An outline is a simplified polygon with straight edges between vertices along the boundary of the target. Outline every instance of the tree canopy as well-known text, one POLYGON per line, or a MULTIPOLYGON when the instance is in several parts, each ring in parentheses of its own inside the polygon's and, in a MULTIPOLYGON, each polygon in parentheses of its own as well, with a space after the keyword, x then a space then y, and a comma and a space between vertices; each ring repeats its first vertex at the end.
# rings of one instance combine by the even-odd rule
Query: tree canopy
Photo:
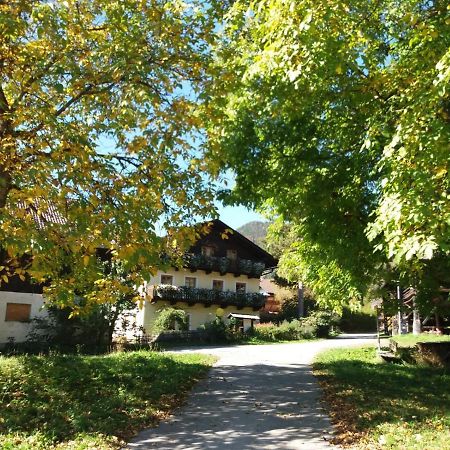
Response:
POLYGON ((420 284, 432 261, 442 258, 447 261, 450 250, 450 196, 449 173, 450 111, 450 20, 447 2, 415 0, 343 0, 263 0, 258 2, 237 0, 228 12, 212 70, 214 76, 205 95, 204 112, 208 120, 208 150, 212 166, 217 171, 232 168, 236 174, 236 187, 228 195, 229 201, 240 201, 270 212, 289 224, 292 243, 281 259, 281 272, 293 279, 301 279, 311 287, 318 301, 335 306, 359 299, 389 271, 416 285, 420 284))
POLYGON ((52 278, 54 298, 66 305, 73 300, 79 281, 88 272, 95 278, 98 271, 96 248, 108 247, 132 274, 154 270, 162 250, 168 252, 192 240, 192 232, 183 227, 211 213, 212 190, 204 171, 204 163, 195 149, 199 119, 195 109, 198 87, 204 78, 214 24, 213 4, 194 0, 187 4, 178 0, 71 0, 52 2, 41 0, 13 0, 0 5, 0 243, 9 255, 1 265, 0 277, 4 280, 15 273, 23 274, 15 259, 26 252, 33 255, 32 274, 39 280, 48 275, 52 278), (163 241, 156 228, 158 223, 167 234, 163 241))

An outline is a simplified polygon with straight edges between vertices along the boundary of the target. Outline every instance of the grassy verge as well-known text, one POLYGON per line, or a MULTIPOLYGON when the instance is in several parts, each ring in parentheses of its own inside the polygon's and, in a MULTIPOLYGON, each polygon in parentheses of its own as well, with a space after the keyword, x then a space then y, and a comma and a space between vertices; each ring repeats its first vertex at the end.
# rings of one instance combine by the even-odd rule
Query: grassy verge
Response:
POLYGON ((420 335, 407 334, 394 336, 391 339, 397 343, 399 347, 404 348, 413 347, 419 342, 450 342, 450 335, 421 334, 420 335))
POLYGON ((195 382, 206 373, 215 358, 205 355, 166 355, 150 352, 140 351, 97 356, 36 356, 0 357, 0 449, 105 449, 118 448, 135 433, 146 426, 153 426, 184 400, 186 394, 195 382))
POLYGON ((289 344, 295 344, 313 342, 324 340, 324 338, 298 339, 296 340, 264 340, 254 336, 245 339, 232 341, 218 342, 213 343, 195 342, 188 343, 182 342, 167 342, 159 343, 157 347, 157 351, 165 351, 180 350, 185 348, 189 348, 226 347, 232 347, 246 345, 266 345, 289 344))
POLYGON ((326 401, 330 409, 330 413, 338 431, 336 443, 345 444, 356 444, 357 448, 372 449, 450 449, 450 374, 443 369, 379 363, 374 348, 360 348, 356 349, 335 349, 319 354, 314 366, 315 373, 324 389, 326 401))

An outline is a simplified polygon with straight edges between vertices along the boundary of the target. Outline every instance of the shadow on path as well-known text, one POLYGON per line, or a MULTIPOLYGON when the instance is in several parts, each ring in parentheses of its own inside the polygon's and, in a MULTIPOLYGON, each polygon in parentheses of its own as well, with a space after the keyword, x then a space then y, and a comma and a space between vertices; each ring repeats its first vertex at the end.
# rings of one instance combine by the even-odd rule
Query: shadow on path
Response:
POLYGON ((332 431, 331 423, 319 404, 320 391, 308 365, 300 364, 252 364, 244 363, 240 365, 220 365, 211 370, 209 377, 195 388, 187 404, 168 422, 160 424, 159 428, 146 430, 138 435, 129 445, 128 449, 243 449, 313 449, 330 448, 326 440, 332 431))

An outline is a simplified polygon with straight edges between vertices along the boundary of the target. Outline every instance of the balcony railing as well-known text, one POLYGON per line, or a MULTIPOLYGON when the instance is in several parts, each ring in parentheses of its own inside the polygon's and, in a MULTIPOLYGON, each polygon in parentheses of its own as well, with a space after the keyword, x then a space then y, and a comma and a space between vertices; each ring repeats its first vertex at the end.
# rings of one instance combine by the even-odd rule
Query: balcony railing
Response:
POLYGON ((168 285, 159 285, 153 287, 153 301, 163 300, 168 301, 173 303, 178 302, 185 302, 191 305, 198 303, 208 306, 215 304, 222 306, 235 306, 238 308, 247 307, 251 307, 255 309, 259 309, 265 305, 265 295, 258 293, 244 293, 201 288, 193 288, 182 286, 180 287, 168 285))
POLYGON ((202 269, 208 272, 216 271, 223 275, 227 273, 233 273, 237 275, 244 274, 251 278, 259 278, 262 274, 265 268, 265 264, 263 262, 237 258, 238 259, 232 259, 225 257, 208 256, 201 254, 185 254, 185 267, 194 270, 202 269))

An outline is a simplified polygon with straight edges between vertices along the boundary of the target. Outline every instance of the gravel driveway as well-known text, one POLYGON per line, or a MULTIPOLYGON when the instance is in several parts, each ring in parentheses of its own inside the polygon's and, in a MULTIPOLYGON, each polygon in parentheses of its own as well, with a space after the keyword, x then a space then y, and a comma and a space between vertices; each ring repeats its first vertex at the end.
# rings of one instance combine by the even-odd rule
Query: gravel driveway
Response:
POLYGON ((329 449, 333 447, 327 442, 333 431, 330 421, 320 406, 320 389, 311 372, 310 364, 317 353, 325 349, 375 343, 369 336, 358 335, 335 339, 292 344, 254 345, 184 349, 179 352, 199 352, 217 355, 220 359, 209 373, 208 378, 199 383, 193 391, 186 405, 179 409, 171 420, 160 424, 157 428, 144 430, 128 444, 128 449, 218 449, 329 449))

